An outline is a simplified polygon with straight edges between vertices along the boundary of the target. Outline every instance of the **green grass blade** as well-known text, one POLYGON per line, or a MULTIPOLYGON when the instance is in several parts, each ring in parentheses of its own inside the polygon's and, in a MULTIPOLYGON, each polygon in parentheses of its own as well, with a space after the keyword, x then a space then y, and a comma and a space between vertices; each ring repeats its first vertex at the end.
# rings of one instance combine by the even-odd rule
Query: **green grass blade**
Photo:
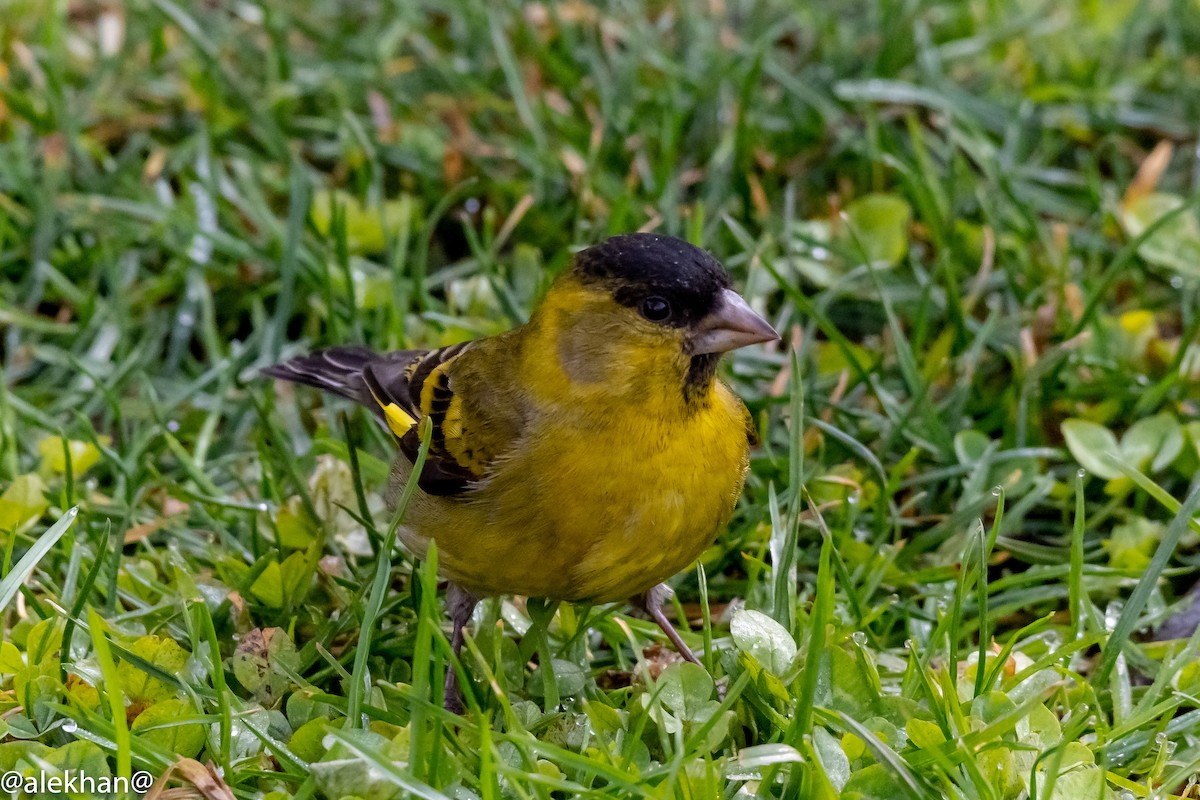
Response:
POLYGON ((388 592, 388 580, 391 572, 392 556, 398 529, 416 490, 427 457, 431 439, 432 427, 428 418, 423 418, 420 424, 421 444, 410 475, 403 489, 390 525, 377 556, 375 571, 356 646, 352 681, 348 693, 346 727, 366 726, 368 721, 360 718, 360 709, 364 693, 368 688, 367 661, 369 657, 371 644, 384 598, 388 592))
POLYGON ((1116 664, 1117 657, 1132 633, 1139 626, 1141 614, 1162 573, 1184 534, 1189 528, 1200 507, 1200 476, 1192 482, 1186 498, 1165 532, 1150 562, 1126 603, 1119 621, 1105 643, 1100 660, 1092 676, 1095 685, 1105 684, 1116 664))
MULTIPOLYGON (((19 591, 22 584, 39 562, 68 530, 78 516, 78 507, 74 507, 69 510, 53 525, 40 535, 33 545, 17 563, 0 581, 0 610, 7 609, 19 591)), ((16 540, 13 536, 10 541, 16 540)))

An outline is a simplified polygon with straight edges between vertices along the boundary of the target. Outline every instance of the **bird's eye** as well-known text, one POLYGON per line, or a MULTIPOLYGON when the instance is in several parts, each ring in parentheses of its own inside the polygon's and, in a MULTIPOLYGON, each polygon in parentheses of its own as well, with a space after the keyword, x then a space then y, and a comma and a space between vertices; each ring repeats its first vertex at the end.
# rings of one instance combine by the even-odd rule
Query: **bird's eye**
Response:
POLYGON ((644 318, 653 322, 661 322, 667 319, 671 314, 671 308, 669 302, 662 298, 657 296, 652 296, 642 301, 641 308, 641 313, 644 318))

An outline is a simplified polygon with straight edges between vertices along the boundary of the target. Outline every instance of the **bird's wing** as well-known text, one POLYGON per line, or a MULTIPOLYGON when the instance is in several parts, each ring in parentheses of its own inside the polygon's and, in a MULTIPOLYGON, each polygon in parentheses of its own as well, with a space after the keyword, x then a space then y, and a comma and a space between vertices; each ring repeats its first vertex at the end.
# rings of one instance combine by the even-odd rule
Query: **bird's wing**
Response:
POLYGON ((378 354, 361 347, 332 347, 267 368, 262 372, 272 377, 313 386, 362 403, 378 415, 399 440, 400 449, 411 462, 416 460, 420 445, 418 422, 427 416, 432 424, 430 449, 419 480, 420 488, 430 494, 449 496, 465 493, 471 485, 486 478, 494 461, 514 444, 523 427, 523 410, 510 387, 510 346, 495 337, 431 350, 409 350, 378 354))
POLYGON ((753 416, 743 402, 742 406, 743 418, 748 442, 751 448, 758 447, 761 442, 756 422, 753 416))
POLYGON ((432 425, 430 449, 418 483, 421 489, 432 495, 457 496, 488 476, 492 463, 514 443, 520 429, 518 409, 506 407, 503 388, 497 385, 491 364, 497 359, 485 352, 487 340, 460 344, 434 350, 384 355, 366 364, 362 372, 367 387, 393 433, 399 438, 401 450, 410 461, 415 461, 421 443, 417 422, 427 417, 432 425))

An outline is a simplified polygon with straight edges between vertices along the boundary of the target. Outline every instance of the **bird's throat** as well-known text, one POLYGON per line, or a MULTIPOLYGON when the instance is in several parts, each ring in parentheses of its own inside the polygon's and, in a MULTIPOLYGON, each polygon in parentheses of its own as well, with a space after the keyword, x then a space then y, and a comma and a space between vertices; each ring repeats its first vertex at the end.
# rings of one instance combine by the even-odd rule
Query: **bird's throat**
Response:
POLYGON ((706 353, 691 357, 688 369, 685 376, 683 391, 685 404, 691 407, 707 402, 711 395, 717 367, 720 357, 720 353, 706 353))

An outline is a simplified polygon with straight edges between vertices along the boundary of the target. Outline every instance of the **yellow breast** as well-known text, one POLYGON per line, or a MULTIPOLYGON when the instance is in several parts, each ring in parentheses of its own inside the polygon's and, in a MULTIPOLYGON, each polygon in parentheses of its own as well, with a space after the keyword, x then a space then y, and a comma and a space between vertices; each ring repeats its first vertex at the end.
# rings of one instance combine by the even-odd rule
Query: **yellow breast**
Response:
POLYGON ((685 568, 712 542, 732 513, 745 476, 749 452, 740 401, 722 386, 713 407, 686 422, 668 426, 636 415, 595 425, 562 419, 547 425, 468 499, 420 496, 405 526, 405 540, 420 552, 429 537, 438 541, 441 565, 446 576, 479 594, 518 594, 568 600, 612 601, 637 595, 685 568))

